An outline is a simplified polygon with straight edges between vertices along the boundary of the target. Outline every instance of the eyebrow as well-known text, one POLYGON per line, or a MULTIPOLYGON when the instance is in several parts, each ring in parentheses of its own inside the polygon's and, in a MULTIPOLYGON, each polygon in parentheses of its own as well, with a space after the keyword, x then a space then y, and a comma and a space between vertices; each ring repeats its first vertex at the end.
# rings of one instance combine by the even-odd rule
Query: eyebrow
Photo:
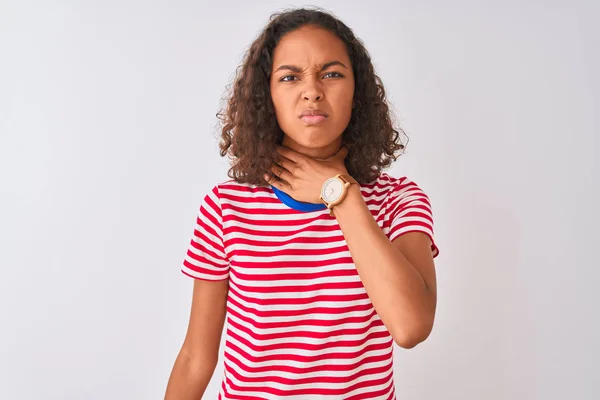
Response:
MULTIPOLYGON (((281 70, 289 70, 293 72, 298 73, 302 72, 302 69, 300 67, 293 65, 281 65, 273 72, 277 72, 281 70)), ((320 71, 323 71, 333 66, 340 66, 347 69, 348 67, 343 63, 341 61, 335 60, 336 61, 332 61, 325 64, 321 67, 320 71)))

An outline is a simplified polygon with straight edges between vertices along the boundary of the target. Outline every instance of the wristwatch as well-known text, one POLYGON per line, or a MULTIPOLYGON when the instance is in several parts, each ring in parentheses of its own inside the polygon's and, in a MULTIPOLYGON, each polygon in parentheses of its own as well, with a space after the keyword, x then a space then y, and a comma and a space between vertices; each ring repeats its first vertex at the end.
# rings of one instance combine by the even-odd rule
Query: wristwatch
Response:
POLYGON ((327 207, 330 211, 330 216, 334 216, 333 211, 333 207, 341 203, 345 199, 350 185, 355 184, 359 185, 357 181, 348 174, 338 174, 335 176, 328 179, 323 183, 321 191, 320 199, 327 207))

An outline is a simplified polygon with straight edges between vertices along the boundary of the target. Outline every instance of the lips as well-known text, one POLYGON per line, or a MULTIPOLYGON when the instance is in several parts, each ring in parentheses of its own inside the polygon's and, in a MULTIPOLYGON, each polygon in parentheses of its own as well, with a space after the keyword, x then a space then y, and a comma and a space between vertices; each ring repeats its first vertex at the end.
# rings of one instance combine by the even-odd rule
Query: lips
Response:
POLYGON ((301 113, 299 118, 307 125, 315 125, 319 124, 323 122, 328 118, 328 114, 321 110, 317 109, 308 109, 301 113))

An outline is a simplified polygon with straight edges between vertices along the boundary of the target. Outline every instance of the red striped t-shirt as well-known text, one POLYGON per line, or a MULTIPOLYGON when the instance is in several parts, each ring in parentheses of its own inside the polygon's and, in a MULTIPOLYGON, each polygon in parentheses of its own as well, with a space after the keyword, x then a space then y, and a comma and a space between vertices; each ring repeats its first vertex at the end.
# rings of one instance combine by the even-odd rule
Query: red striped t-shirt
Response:
MULTIPOLYGON (((301 211, 284 204, 271 188, 238 183, 231 179, 215 186, 205 197, 200 207, 194 232, 182 269, 183 273, 196 279, 211 280, 229 279, 224 369, 219 399, 395 399, 393 372, 393 340, 375 311, 358 275, 337 220, 327 210, 301 211)), ((429 236, 432 242, 431 250, 434 257, 439 253, 434 241, 432 212, 428 197, 415 183, 406 178, 394 178, 383 172, 373 183, 361 185, 361 192, 367 205, 383 232, 392 240, 407 232, 420 231, 429 236)))

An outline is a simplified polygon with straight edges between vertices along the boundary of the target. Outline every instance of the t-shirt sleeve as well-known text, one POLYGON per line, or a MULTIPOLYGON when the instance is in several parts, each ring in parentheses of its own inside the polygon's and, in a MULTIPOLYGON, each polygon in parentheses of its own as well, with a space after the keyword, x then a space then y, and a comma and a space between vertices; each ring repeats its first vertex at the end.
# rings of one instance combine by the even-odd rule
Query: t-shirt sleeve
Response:
POLYGON ((196 224, 181 271, 192 278, 205 280, 216 281, 228 279, 229 275, 229 261, 225 251, 223 237, 223 221, 221 203, 217 184, 204 198, 201 204, 196 220, 196 224))
POLYGON ((390 242, 403 234, 416 231, 425 233, 431 239, 431 249, 434 259, 439 254, 439 250, 435 242, 433 216, 430 200, 424 191, 413 182, 405 179, 397 184, 392 191, 391 195, 390 204, 391 215, 390 217, 391 223, 389 236, 390 242))

